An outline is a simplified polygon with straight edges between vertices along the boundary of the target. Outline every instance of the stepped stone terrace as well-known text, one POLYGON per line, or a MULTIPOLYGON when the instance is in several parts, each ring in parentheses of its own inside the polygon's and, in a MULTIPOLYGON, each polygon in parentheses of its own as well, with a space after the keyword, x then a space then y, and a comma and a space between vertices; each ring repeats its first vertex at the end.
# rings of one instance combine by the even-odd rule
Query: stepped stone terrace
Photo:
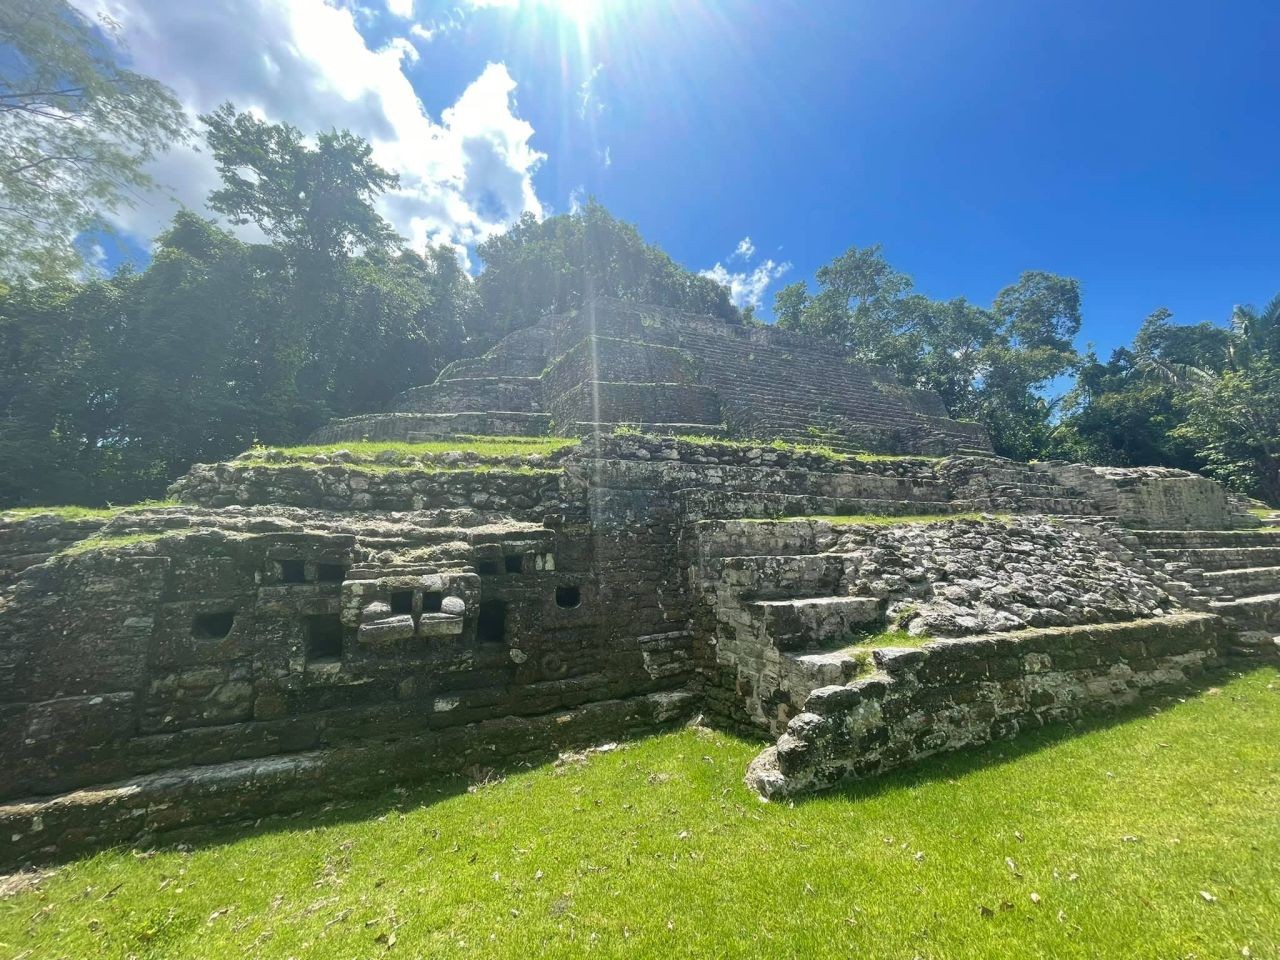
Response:
POLYGON ((1276 656, 1280 621, 1280 526, 1268 526, 1216 483, 1189 472, 1020 463, 993 457, 983 428, 948 418, 935 396, 903 388, 825 345, 769 329, 738 328, 646 307, 601 302, 509 336, 483 357, 454 364, 432 385, 408 392, 392 411, 330 424, 305 448, 252 450, 226 463, 197 465, 171 488, 174 502, 91 514, 29 511, 0 518, 0 823, 5 864, 54 859, 108 844, 182 836, 216 823, 258 819, 416 778, 495 768, 699 718, 761 740, 745 782, 763 797, 789 796, 1176 689, 1233 658, 1276 656))
POLYGON ((819 442, 839 450, 926 454, 991 451, 990 440, 981 425, 951 419, 935 393, 901 387, 886 370, 853 363, 844 347, 770 327, 741 327, 665 309, 601 299, 573 312, 509 335, 483 357, 453 363, 431 384, 405 392, 385 413, 336 421, 314 435, 315 442, 428 438, 458 434, 557 433, 574 436, 627 423, 658 434, 689 434, 819 442))

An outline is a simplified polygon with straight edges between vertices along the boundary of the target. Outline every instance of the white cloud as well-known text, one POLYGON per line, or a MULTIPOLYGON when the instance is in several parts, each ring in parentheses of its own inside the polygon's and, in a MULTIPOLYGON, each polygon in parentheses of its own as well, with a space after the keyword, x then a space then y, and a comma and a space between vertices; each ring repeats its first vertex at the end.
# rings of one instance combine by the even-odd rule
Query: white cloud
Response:
POLYGON ((603 63, 597 63, 585 80, 579 85, 579 112, 582 119, 589 119, 600 115, 605 110, 605 105, 601 99, 597 87, 599 78, 603 70, 603 63))
POLYGON ((395 16, 408 20, 414 16, 414 0, 386 0, 386 4, 388 12, 395 16))
MULTIPOLYGON (((419 56, 409 39, 395 38, 378 50, 371 49, 358 30, 352 11, 320 0, 225 0, 191 3, 168 0, 72 0, 90 15, 107 14, 119 23, 134 67, 172 86, 193 117, 228 99, 273 121, 286 121, 307 132, 343 127, 371 141, 377 162, 400 175, 402 185, 382 198, 383 213, 414 246, 442 241, 463 248, 504 229, 526 211, 543 214, 531 177, 545 156, 532 146, 533 127, 518 115, 514 96, 516 84, 504 64, 491 62, 437 121, 428 115, 403 70, 419 56)), ((120 217, 122 229, 146 241, 164 227, 179 201, 199 210, 218 179, 208 153, 179 148, 160 158, 153 173, 172 190, 173 197, 155 196, 120 217)), ((408 7, 404 0, 388 0, 388 7, 408 7)))
MULTIPOLYGON (((729 289, 732 302, 740 308, 748 306, 759 308, 762 304, 764 295, 769 285, 791 269, 790 262, 778 263, 771 259, 766 259, 750 269, 732 271, 718 261, 714 267, 701 271, 701 275, 711 278, 729 289)), ((727 260, 731 262, 736 258, 746 261, 755 253, 755 248, 749 237, 742 240, 727 260)))

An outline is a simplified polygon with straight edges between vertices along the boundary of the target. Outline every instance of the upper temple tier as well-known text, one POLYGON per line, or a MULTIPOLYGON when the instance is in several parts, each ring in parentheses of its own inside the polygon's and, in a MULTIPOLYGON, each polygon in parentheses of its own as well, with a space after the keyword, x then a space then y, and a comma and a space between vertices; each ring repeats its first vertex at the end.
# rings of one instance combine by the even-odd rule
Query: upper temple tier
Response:
POLYGON ((858 363, 842 345, 767 326, 739 326, 662 307, 598 298, 578 309, 510 334, 482 357, 457 361, 445 368, 434 383, 409 390, 394 400, 388 412, 334 421, 312 436, 317 443, 369 440, 422 440, 458 434, 509 435, 580 434, 626 424, 648 431, 816 442, 844 451, 939 455, 991 451, 990 439, 981 424, 952 419, 936 393, 902 386, 887 370, 858 363))

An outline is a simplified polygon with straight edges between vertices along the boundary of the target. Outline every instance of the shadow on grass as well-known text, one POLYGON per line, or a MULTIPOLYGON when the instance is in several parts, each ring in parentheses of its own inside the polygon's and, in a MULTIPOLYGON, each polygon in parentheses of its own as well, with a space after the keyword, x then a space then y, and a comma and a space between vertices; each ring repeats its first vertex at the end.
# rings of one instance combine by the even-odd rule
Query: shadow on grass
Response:
MULTIPOLYGON (((891 790, 908 789, 941 780, 956 780, 970 773, 1004 765, 1092 731, 1114 727, 1160 713, 1219 684, 1276 665, 1261 663, 1242 669, 1236 667, 1206 673, 1192 683, 1108 713, 1099 714, 1071 723, 1025 730, 1013 738, 976 745, 949 753, 937 754, 869 779, 846 782, 813 794, 794 798, 793 803, 829 802, 834 798, 856 802, 891 790)), ((478 784, 461 776, 429 778, 383 789, 370 797, 326 802, 320 806, 271 815, 254 821, 233 821, 167 831, 146 842, 123 843, 92 852, 83 852, 51 861, 64 863, 126 850, 151 849, 159 850, 212 848, 252 837, 292 831, 321 829, 429 807, 511 775, 546 769, 556 761, 556 751, 548 752, 493 772, 491 779, 478 784)), ((727 730, 715 729, 715 733, 745 745, 769 745, 727 730)), ((668 734, 677 727, 628 741, 634 744, 668 734)), ((739 783, 745 797, 750 789, 739 783)))

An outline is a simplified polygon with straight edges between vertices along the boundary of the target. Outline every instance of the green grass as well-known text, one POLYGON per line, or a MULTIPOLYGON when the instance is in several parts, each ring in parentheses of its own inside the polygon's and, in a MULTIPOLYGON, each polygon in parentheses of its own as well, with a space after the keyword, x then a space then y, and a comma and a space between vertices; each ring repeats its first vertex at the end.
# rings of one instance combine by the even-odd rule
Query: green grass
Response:
POLYGON ((938 637, 912 635, 904 629, 892 628, 870 634, 858 635, 851 638, 852 647, 868 650, 893 647, 920 647, 931 641, 939 639, 938 637))
POLYGON ((67 520, 90 519, 109 519, 121 513, 175 506, 179 503, 173 500, 149 500, 126 506, 90 507, 75 505, 59 505, 13 508, 0 512, 0 517, 6 520, 17 520, 26 519, 36 516, 51 515, 67 520))
POLYGON ((259 460, 271 449, 291 459, 311 457, 345 451, 360 459, 372 459, 385 452, 393 452, 403 457, 430 456, 454 452, 473 453, 482 456, 498 457, 548 455, 578 444, 579 439, 556 437, 480 437, 476 436, 413 443, 407 442, 357 442, 279 447, 256 447, 249 451, 249 459, 259 460))
POLYGON ((186 531, 165 530, 106 536, 97 534, 78 541, 59 552, 58 556, 76 555, 98 550, 104 550, 130 546, 154 541, 169 535, 180 535, 186 531))
POLYGON ((1280 672, 1268 667, 1156 713, 1153 709, 1079 735, 1047 729, 791 805, 762 804, 741 785, 744 766, 760 747, 729 736, 688 730, 639 742, 580 762, 524 772, 470 794, 417 788, 328 814, 311 814, 188 852, 108 852, 66 867, 36 888, 0 902, 0 956, 30 958, 297 958, 768 957, 958 960, 1076 958, 1237 960, 1280 957, 1280 672))
POLYGON ((95 519, 99 518, 107 519, 119 512, 119 508, 108 507, 100 508, 71 505, 53 505, 16 508, 4 510, 0 515, 4 520, 22 520, 37 516, 54 516, 66 520, 95 519))
POLYGON ((83 507, 70 503, 49 507, 16 507, 0 512, 0 516, 7 520, 25 520, 29 517, 54 516, 69 520, 108 520, 112 517, 142 509, 155 509, 178 506, 178 500, 142 500, 142 503, 132 503, 125 507, 83 507))

